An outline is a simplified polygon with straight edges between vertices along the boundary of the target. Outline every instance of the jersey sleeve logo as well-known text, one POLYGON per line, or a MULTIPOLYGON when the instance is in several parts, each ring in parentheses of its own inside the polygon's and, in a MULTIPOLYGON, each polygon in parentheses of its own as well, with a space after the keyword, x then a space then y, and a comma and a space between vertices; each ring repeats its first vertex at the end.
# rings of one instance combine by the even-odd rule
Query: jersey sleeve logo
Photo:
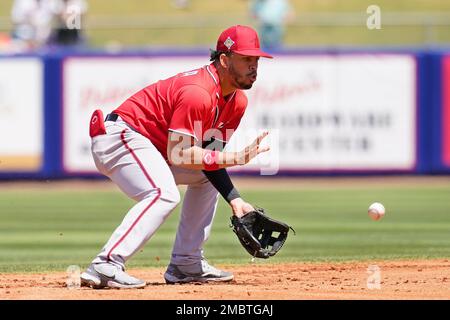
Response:
POLYGON ((207 165, 211 165, 213 162, 212 155, 210 153, 206 153, 204 156, 204 163, 207 165))

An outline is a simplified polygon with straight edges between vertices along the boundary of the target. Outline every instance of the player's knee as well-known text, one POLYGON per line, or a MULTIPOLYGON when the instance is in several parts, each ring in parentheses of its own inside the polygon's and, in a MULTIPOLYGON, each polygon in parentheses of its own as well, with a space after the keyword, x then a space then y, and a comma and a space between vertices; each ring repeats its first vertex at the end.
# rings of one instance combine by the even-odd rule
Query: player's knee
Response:
POLYGON ((181 199, 181 197, 178 189, 175 185, 171 187, 167 187, 160 189, 160 198, 165 201, 170 203, 175 207, 180 203, 181 199))
POLYGON ((178 189, 175 184, 174 186, 166 186, 162 188, 156 188, 147 190, 145 193, 142 193, 135 197, 134 198, 135 200, 140 201, 150 198, 152 199, 156 197, 157 197, 167 203, 168 203, 174 208, 178 205, 181 200, 180 194, 178 189))

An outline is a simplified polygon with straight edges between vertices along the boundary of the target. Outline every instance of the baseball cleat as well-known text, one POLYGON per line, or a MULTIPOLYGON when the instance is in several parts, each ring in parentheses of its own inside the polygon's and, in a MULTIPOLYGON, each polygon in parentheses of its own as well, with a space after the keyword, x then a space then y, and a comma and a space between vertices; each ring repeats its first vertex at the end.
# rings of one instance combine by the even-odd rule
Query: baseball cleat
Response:
POLYGON ((126 289, 141 288, 145 287, 146 283, 145 281, 135 278, 129 275, 118 266, 108 263, 101 263, 97 264, 91 264, 85 272, 81 274, 81 286, 90 287, 94 289, 111 288, 119 288, 126 289))
POLYGON ((185 266, 181 265, 176 265, 171 263, 168 267, 164 275, 165 280, 167 284, 183 283, 200 282, 227 282, 233 280, 234 277, 232 273, 220 270, 210 265, 204 260, 194 264, 185 266))

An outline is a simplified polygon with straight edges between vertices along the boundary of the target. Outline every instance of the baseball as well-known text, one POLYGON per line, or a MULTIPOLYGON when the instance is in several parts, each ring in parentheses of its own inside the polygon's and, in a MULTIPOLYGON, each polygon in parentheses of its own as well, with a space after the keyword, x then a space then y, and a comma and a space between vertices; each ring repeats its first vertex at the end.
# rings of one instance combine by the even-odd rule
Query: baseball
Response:
POLYGON ((381 219, 385 214, 385 207, 380 203, 376 202, 372 204, 371 204, 368 210, 368 214, 372 220, 376 221, 381 219))

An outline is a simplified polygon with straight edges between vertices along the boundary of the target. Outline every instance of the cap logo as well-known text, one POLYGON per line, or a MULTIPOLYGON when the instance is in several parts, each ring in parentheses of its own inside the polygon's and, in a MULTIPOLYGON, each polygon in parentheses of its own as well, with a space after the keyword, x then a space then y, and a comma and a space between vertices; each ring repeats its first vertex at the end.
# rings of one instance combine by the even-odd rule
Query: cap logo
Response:
POLYGON ((235 42, 229 37, 225 40, 224 45, 229 49, 233 46, 235 42))

